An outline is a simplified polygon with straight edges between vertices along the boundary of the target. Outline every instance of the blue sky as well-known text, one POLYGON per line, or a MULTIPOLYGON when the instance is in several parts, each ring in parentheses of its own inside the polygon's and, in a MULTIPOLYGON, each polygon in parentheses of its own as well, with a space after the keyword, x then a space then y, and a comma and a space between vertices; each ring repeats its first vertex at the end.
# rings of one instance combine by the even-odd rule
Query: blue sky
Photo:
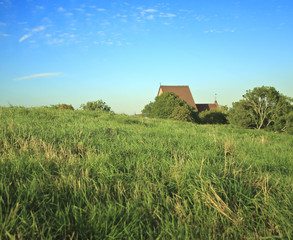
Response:
POLYGON ((154 100, 160 85, 189 85, 196 103, 208 103, 214 101, 216 92, 219 104, 231 106, 232 103, 241 99, 246 90, 259 86, 273 86, 283 94, 293 97, 293 0, 210 0, 122 1, 69 0, 65 1, 33 0, 0 0, 0 106, 10 105, 37 106, 64 103, 71 104, 76 108, 88 101, 104 100, 115 112, 132 114, 140 112, 146 104, 154 100))

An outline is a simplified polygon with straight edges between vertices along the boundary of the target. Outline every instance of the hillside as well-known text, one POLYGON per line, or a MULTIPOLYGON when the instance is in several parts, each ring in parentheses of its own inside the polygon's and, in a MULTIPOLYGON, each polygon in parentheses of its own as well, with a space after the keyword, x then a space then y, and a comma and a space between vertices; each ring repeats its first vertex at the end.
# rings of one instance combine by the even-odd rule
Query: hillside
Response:
POLYGON ((227 125, 199 125, 174 121, 146 119, 108 113, 43 109, 0 108, 0 213, 0 239, 90 239, 199 239, 217 239, 292 238, 293 230, 293 136, 254 130, 246 130, 227 125))

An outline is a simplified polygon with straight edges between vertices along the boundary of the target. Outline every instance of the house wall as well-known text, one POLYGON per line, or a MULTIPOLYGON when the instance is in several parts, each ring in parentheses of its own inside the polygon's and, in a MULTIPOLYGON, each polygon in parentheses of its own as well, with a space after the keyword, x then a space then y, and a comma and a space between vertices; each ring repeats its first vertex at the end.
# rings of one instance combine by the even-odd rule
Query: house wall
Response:
POLYGON ((163 92, 161 88, 160 87, 158 94, 159 97, 163 92))

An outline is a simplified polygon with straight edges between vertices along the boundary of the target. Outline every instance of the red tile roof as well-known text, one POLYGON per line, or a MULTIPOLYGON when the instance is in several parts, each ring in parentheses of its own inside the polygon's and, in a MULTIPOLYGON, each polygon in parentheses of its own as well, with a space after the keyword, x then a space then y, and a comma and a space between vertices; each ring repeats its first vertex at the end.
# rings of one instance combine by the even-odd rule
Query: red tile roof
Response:
POLYGON ((171 92, 172 92, 179 96, 179 98, 183 99, 187 104, 197 109, 196 105, 195 104, 194 100, 190 91, 189 86, 160 86, 160 88, 158 92, 158 96, 162 94, 162 93, 171 92))
POLYGON ((218 105, 216 101, 215 102, 214 104, 196 104, 198 111, 199 112, 205 111, 208 110, 206 111, 210 110, 214 110, 218 108, 218 105))

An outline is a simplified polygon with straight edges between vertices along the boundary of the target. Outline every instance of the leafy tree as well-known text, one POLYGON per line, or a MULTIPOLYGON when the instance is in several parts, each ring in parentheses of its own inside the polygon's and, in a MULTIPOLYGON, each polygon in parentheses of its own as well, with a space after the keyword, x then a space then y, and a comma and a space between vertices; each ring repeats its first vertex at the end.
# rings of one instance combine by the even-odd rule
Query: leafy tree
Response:
POLYGON ((66 109, 67 110, 74 110, 73 106, 70 104, 58 104, 54 105, 51 105, 50 108, 55 109, 62 110, 66 109))
POLYGON ((199 118, 200 116, 201 123, 206 124, 227 124, 228 122, 227 117, 227 113, 225 111, 217 110, 210 110, 208 111, 204 111, 199 113, 199 118))
POLYGON ((291 103, 292 99, 281 94, 273 87, 261 86, 263 87, 257 87, 252 90, 249 90, 243 95, 243 99, 238 102, 233 103, 233 107, 229 112, 229 122, 247 128, 254 128, 258 129, 272 127, 283 116, 284 116, 290 112, 292 108, 291 103))
POLYGON ((142 111, 143 116, 156 118, 167 119, 173 112, 175 108, 179 107, 183 107, 187 109, 191 112, 193 119, 193 121, 198 121, 198 116, 196 110, 192 107, 188 105, 185 101, 181 99, 175 94, 171 92, 166 92, 168 93, 164 93, 161 95, 156 97, 154 102, 150 102, 150 103, 146 105, 142 111))
POLYGON ((172 113, 169 117, 169 119, 177 120, 182 121, 190 122, 194 122, 194 119, 193 114, 191 110, 183 106, 179 106, 175 108, 172 113))
POLYGON ((290 133, 288 134, 293 134, 293 112, 291 109, 291 112, 287 114, 280 117, 275 123, 272 128, 272 130, 276 131, 285 132, 290 133))
POLYGON ((145 105, 144 109, 142 111, 142 115, 146 117, 153 117, 152 111, 154 103, 155 102, 150 102, 149 104, 145 105))
POLYGON ((60 104, 59 108, 57 109, 62 110, 66 109, 69 110, 74 110, 73 106, 70 104, 60 104))
POLYGON ((111 111, 111 108, 107 105, 106 104, 106 103, 101 100, 99 100, 97 101, 87 102, 86 104, 82 104, 81 107, 83 110, 98 111, 107 111, 107 112, 111 111))

